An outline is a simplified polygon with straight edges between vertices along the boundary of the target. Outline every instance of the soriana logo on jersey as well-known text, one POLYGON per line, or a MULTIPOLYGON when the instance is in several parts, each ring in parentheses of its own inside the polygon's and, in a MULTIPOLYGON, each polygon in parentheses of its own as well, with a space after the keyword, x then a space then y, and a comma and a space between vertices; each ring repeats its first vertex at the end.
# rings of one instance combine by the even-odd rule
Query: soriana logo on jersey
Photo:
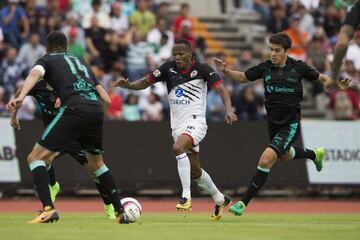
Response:
POLYGON ((156 77, 160 77, 161 75, 161 73, 159 69, 156 69, 153 73, 154 76, 156 77))
POLYGON ((190 75, 191 78, 193 78, 197 76, 198 72, 195 70, 193 70, 190 75))

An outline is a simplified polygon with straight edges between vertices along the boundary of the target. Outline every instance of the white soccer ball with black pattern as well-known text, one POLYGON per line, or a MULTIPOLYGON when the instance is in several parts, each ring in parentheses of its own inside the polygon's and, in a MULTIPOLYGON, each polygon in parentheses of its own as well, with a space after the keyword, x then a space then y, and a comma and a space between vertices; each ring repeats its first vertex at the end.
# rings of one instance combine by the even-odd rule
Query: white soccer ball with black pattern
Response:
POLYGON ((124 212, 130 222, 134 222, 139 220, 142 212, 142 208, 140 203, 135 199, 130 197, 127 197, 120 200, 124 208, 124 212))

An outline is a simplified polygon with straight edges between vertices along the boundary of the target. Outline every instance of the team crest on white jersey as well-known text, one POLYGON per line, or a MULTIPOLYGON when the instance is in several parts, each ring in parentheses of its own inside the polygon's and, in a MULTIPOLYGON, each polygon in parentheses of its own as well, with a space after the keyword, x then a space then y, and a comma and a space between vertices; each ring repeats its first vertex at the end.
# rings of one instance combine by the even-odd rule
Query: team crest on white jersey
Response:
POLYGON ((156 77, 160 77, 161 75, 161 71, 158 69, 156 69, 153 73, 154 76, 156 77))
POLYGON ((193 70, 190 75, 191 78, 193 78, 197 76, 198 72, 195 70, 193 70))

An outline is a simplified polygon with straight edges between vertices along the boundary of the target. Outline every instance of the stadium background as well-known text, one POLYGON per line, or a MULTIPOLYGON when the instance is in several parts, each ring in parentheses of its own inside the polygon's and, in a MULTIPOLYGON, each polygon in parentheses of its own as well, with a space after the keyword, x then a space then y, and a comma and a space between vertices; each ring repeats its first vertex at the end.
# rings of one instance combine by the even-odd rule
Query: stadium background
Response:
MULTIPOLYGON (((4 197, 18 195, 33 195, 31 175, 24 160, 41 131, 40 110, 32 98, 27 98, 19 114, 22 126, 21 131, 12 130, 9 125, 9 116, 4 107, 5 103, 14 96, 15 89, 22 84, 26 74, 36 59, 44 53, 45 34, 53 30, 63 30, 70 40, 69 51, 89 62, 112 99, 111 109, 105 118, 105 160, 112 170, 122 193, 149 196, 176 196, 180 189, 174 158, 171 152, 171 139, 168 121, 168 108, 165 86, 159 83, 149 90, 138 93, 114 88, 114 81, 126 76, 132 81, 153 70, 161 63, 171 58, 171 47, 175 38, 184 37, 191 41, 195 49, 195 58, 210 64, 213 57, 224 58, 233 69, 244 70, 267 58, 267 38, 272 32, 287 31, 292 37, 296 47, 290 51, 290 55, 305 61, 322 73, 328 74, 337 32, 349 6, 353 1, 328 0, 316 1, 245 0, 241 1, 199 0, 195 1, 175 0, 166 2, 145 0, 133 1, 75 1, 34 0, 24 1, 0 1, 1 32, 0 37, 0 114, 1 118, 0 191, 4 197), (10 5, 16 5, 15 16, 8 25, 4 22, 10 5)), ((315 129, 328 126, 320 135, 312 130, 307 130, 304 144, 304 130, 298 144, 310 147, 312 139, 316 139, 317 144, 333 151, 326 161, 332 171, 317 179, 308 162, 300 161, 278 164, 273 170, 266 188, 259 195, 265 197, 288 196, 323 197, 355 197, 359 196, 360 170, 358 118, 360 73, 360 32, 357 31, 340 75, 352 78, 351 89, 344 91, 324 92, 317 83, 304 82, 304 101, 302 107, 304 122, 314 124, 315 129)), ((223 119, 225 113, 219 97, 209 90, 207 116, 209 124, 208 134, 202 145, 202 164, 212 175, 220 188, 234 195, 242 194, 252 171, 256 166, 258 157, 267 144, 266 125, 262 83, 235 85, 223 75, 227 88, 231 94, 236 112, 240 121, 233 127, 226 126, 223 119)), ((86 196, 97 194, 90 179, 70 157, 66 156, 56 161, 54 165, 65 196, 86 196)), ((202 195, 197 189, 193 189, 195 194, 202 195)))

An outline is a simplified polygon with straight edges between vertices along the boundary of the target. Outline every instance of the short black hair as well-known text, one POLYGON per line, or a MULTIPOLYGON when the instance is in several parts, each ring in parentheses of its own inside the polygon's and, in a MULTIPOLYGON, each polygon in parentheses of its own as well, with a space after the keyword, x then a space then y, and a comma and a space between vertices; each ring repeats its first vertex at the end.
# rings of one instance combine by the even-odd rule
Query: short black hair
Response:
POLYGON ((46 46, 48 51, 66 51, 67 49, 67 39, 64 33, 60 31, 53 31, 48 34, 46 40, 46 46))
POLYGON ((191 43, 187 40, 183 38, 179 38, 175 40, 174 45, 177 44, 181 44, 186 45, 184 46, 190 49, 192 49, 191 43))
POLYGON ((180 9, 189 8, 190 8, 190 5, 187 3, 183 3, 180 5, 180 9))
POLYGON ((286 50, 290 49, 292 45, 292 41, 290 37, 285 33, 283 32, 281 32, 279 33, 274 34, 270 37, 269 42, 271 43, 280 45, 286 50))
POLYGON ((99 5, 97 6, 101 6, 101 0, 93 0, 92 2, 92 6, 99 5))

